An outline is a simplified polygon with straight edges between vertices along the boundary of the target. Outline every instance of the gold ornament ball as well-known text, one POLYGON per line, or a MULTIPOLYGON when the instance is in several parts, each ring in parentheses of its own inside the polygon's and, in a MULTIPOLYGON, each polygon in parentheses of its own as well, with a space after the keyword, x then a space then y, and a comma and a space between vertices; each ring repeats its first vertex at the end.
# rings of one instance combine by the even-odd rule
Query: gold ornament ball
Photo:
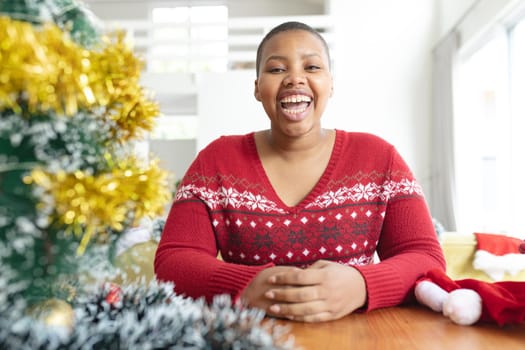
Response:
POLYGON ((31 308, 30 313, 34 318, 42 322, 49 327, 62 327, 70 331, 72 330, 74 326, 75 316, 74 311, 70 304, 63 300, 52 298, 54 299, 49 299, 37 304, 31 308))

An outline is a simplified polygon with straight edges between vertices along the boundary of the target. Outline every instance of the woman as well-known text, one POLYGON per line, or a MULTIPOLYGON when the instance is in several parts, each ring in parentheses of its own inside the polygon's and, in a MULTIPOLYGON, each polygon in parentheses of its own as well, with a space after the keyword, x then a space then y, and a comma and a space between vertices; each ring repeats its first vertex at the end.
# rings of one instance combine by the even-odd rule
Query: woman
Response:
POLYGON ((255 98, 260 101, 270 120, 270 129, 242 135, 220 137, 201 151, 183 178, 165 226, 155 259, 157 279, 174 282, 176 292, 197 298, 203 296, 210 300, 214 295, 226 293, 250 306, 264 309, 269 315, 307 322, 318 322, 336 319, 358 310, 367 310, 396 305, 412 299, 414 282, 428 270, 446 266, 421 189, 408 167, 392 145, 373 135, 321 128, 321 119, 333 89, 328 47, 322 36, 309 26, 296 22, 286 22, 271 30, 259 45, 256 63, 255 98), (215 258, 219 252, 223 260, 215 258), (376 253, 379 261, 373 261, 376 253))

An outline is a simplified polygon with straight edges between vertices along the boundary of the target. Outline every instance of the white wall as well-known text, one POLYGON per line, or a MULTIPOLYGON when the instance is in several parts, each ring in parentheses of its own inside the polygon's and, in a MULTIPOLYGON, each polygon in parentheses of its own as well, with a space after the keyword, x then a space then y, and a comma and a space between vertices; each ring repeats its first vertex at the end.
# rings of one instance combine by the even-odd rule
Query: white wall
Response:
POLYGON ((309 15, 324 14, 324 7, 323 0, 258 0, 227 0, 229 8, 229 15, 233 17, 257 16, 276 16, 309 15))
POLYGON ((96 16, 102 20, 113 20, 117 19, 122 20, 132 20, 149 18, 150 5, 148 1, 118 0, 84 0, 83 2, 87 4, 87 6, 96 16))
POLYGON ((196 81, 198 100, 197 104, 198 118, 198 133, 197 150, 201 149, 211 141, 219 136, 227 134, 242 134, 268 128, 269 122, 262 107, 253 95, 254 89, 255 71, 247 70, 224 73, 198 73, 196 81))
POLYGON ((149 146, 148 151, 155 155, 159 159, 160 163, 159 166, 163 169, 169 171, 172 176, 174 181, 181 179, 188 167, 194 159, 196 146, 196 140, 192 139, 183 139, 179 140, 149 140, 149 146))
POLYGON ((333 100, 326 116, 326 125, 349 130, 370 132, 380 136, 394 144, 413 170, 420 183, 425 189, 429 176, 429 167, 431 99, 431 48, 436 39, 436 28, 437 14, 434 0, 374 0, 360 1, 332 0, 330 8, 334 17, 336 30, 334 58, 335 87, 333 100))

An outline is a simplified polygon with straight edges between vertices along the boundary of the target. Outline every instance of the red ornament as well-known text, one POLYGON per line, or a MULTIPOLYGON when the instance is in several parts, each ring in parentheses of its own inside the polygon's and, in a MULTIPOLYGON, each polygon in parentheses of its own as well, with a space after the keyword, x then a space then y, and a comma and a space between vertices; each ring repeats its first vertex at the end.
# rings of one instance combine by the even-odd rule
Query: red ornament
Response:
POLYGON ((105 300, 109 305, 114 306, 121 301, 122 297, 122 291, 120 287, 117 284, 109 283, 109 289, 108 293, 105 298, 105 300))

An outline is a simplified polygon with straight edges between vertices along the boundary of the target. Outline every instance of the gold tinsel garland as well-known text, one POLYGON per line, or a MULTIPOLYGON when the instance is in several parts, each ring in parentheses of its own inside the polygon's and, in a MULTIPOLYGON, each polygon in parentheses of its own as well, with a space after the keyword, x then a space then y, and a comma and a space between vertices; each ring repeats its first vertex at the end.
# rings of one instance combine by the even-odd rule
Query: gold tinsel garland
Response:
POLYGON ((60 115, 72 116, 81 109, 88 110, 103 106, 101 117, 114 119, 117 125, 112 131, 121 142, 139 136, 141 131, 151 131, 154 125, 154 118, 159 112, 158 105, 147 98, 144 90, 138 83, 143 64, 124 43, 124 33, 120 32, 102 38, 101 48, 86 49, 73 42, 70 37, 54 24, 46 24, 40 27, 35 27, 29 23, 15 20, 0 15, 0 94, 0 110, 11 109, 18 114, 22 114, 23 104, 27 106, 29 113, 53 111, 60 115))
POLYGON ((39 186, 53 199, 53 203, 41 203, 40 206, 51 205, 57 222, 67 226, 67 232, 82 237, 77 253, 82 254, 93 235, 98 234, 103 234, 110 228, 116 231, 122 231, 125 224, 137 225, 142 218, 159 216, 164 212, 164 204, 170 200, 171 195, 168 184, 168 173, 158 167, 158 160, 154 160, 146 167, 141 167, 135 158, 131 157, 116 163, 111 172, 94 175, 90 175, 82 171, 77 171, 71 174, 63 172, 52 174, 38 168, 33 170, 30 175, 23 179, 26 184, 35 184, 39 186), (128 213, 133 213, 133 221, 129 222, 128 213))
MULTIPOLYGON (((59 118, 72 116, 81 111, 89 111, 93 117, 108 122, 111 138, 120 144, 139 137, 142 131, 151 131, 159 111, 158 105, 146 97, 144 89, 139 85, 139 77, 143 64, 124 42, 124 33, 120 32, 102 37, 99 46, 89 49, 76 44, 68 34, 52 23, 37 26, 0 15, 0 111, 11 110, 22 118, 29 118, 33 115, 49 114, 59 118)), ((66 232, 82 238, 77 252, 83 253, 93 235, 102 236, 111 230, 122 231, 126 225, 136 225, 141 218, 161 215, 171 195, 167 172, 159 168, 157 159, 144 167, 133 157, 114 159, 108 153, 104 160, 109 167, 106 172, 98 174, 82 170, 68 172, 61 170, 50 172, 44 167, 36 167, 22 180, 29 185, 37 185, 42 193, 38 209, 51 215, 50 222, 66 226, 66 232)))

